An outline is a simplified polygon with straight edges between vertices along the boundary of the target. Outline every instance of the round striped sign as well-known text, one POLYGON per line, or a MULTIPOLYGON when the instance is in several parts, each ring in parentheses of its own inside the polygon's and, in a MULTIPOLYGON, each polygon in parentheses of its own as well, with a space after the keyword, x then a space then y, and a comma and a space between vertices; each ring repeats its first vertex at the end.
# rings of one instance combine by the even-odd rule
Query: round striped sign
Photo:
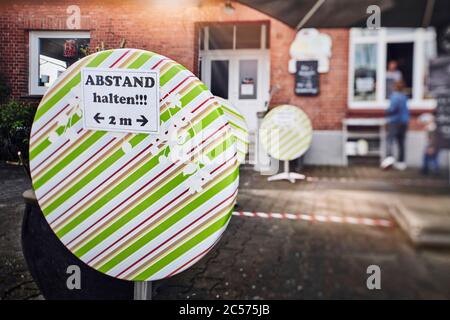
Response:
POLYGON ((37 110, 31 134, 30 149, 30 161, 33 184, 39 204, 50 226, 66 247, 81 260, 101 272, 120 279, 139 281, 155 280, 171 276, 185 270, 207 253, 218 240, 228 224, 235 201, 238 184, 238 167, 235 137, 215 98, 201 81, 181 65, 159 54, 135 49, 118 49, 96 53, 80 60, 65 71, 45 94, 37 110), (117 132, 86 130, 83 126, 80 96, 80 71, 83 67, 146 70, 159 71, 160 127, 158 134, 117 132))
POLYGON ((307 151, 310 146, 312 138, 312 125, 310 120, 306 114, 298 107, 290 105, 281 105, 271 110, 265 117, 262 122, 259 133, 261 142, 265 150, 274 158, 280 160, 291 160, 299 158, 307 151))
POLYGON ((248 127, 243 116, 238 109, 234 106, 227 100, 216 96, 216 98, 220 104, 221 108, 225 115, 231 127, 233 134, 236 138, 238 159, 239 163, 245 163, 246 154, 248 153, 249 138, 249 134, 248 127))

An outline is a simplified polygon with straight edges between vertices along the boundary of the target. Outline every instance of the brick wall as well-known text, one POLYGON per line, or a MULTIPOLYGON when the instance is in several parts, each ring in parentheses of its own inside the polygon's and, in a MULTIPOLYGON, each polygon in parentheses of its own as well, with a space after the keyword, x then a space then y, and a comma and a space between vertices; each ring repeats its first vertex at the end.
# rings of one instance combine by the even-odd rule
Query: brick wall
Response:
POLYGON ((307 98, 294 96, 294 76, 288 73, 289 47, 295 36, 295 31, 281 22, 253 9, 237 3, 232 3, 236 9, 233 15, 227 15, 223 9, 224 1, 211 0, 207 1, 179 1, 180 5, 170 5, 170 0, 164 1, 131 0, 123 1, 111 0, 107 1, 83 0, 30 1, 16 0, 8 4, 1 2, 0 7, 0 70, 7 78, 14 97, 24 99, 39 100, 28 96, 28 30, 66 30, 67 6, 75 4, 81 8, 81 29, 91 31, 91 48, 103 41, 108 48, 118 47, 122 38, 127 39, 127 46, 154 51, 170 57, 192 70, 195 66, 196 50, 195 22, 236 21, 270 21, 271 85, 280 85, 280 90, 273 95, 272 105, 288 103, 300 106, 307 112, 313 121, 313 125, 316 130, 339 130, 341 126, 341 119, 346 115, 347 107, 348 29, 330 29, 320 30, 332 36, 333 43, 330 73, 320 75, 320 96, 307 98))

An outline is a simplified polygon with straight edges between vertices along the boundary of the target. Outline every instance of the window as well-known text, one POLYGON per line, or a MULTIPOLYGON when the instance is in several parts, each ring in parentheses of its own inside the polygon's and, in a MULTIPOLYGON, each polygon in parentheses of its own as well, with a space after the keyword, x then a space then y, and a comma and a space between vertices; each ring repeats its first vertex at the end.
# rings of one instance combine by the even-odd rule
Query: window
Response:
POLYGON ((257 99, 257 82, 258 60, 239 60, 239 99, 257 99))
POLYGON ((388 100, 393 90, 394 84, 397 80, 403 80, 405 84, 405 93, 411 100, 412 96, 413 70, 413 62, 414 42, 402 42, 398 43, 387 43, 386 50, 386 64, 385 68, 386 72, 385 85, 385 98, 388 100))
POLYGON ((209 26, 208 48, 211 50, 222 49, 233 49, 234 28, 233 25, 220 25, 218 26, 209 26))
POLYGON ((374 101, 376 98, 376 86, 377 52, 377 48, 375 44, 369 44, 364 43, 355 45, 354 80, 354 101, 374 101))
POLYGON ((255 24, 257 25, 251 24, 236 25, 236 49, 261 49, 261 35, 262 29, 261 25, 255 24))
POLYGON ((85 56, 84 51, 89 49, 89 32, 45 31, 30 31, 29 44, 29 93, 32 95, 43 95, 47 89, 55 82, 58 76, 72 64, 85 56))
POLYGON ((229 75, 229 60, 211 60, 211 73, 212 75, 211 80, 211 84, 210 88, 212 93, 216 96, 221 97, 228 100, 229 75))
POLYGON ((385 28, 374 30, 352 28, 350 34, 349 87, 349 108, 386 108, 389 103, 389 97, 393 88, 393 84, 401 78, 406 84, 406 92, 409 98, 410 108, 433 108, 436 102, 430 98, 427 85, 428 61, 436 56, 436 36, 433 28, 385 28))
POLYGON ((267 24, 265 23, 251 23, 233 24, 225 23, 223 24, 218 24, 205 27, 200 30, 200 50, 222 50, 245 49, 268 49, 266 36, 267 24))

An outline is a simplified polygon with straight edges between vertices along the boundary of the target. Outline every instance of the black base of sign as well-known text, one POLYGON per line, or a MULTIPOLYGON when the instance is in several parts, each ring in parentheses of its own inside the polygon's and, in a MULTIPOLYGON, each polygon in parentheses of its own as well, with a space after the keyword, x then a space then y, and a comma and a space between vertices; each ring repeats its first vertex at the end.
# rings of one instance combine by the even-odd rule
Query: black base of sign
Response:
POLYGON ((119 280, 101 273, 88 266, 72 254, 62 243, 53 232, 45 219, 43 214, 38 205, 27 202, 23 219, 22 228, 22 246, 25 259, 32 276, 39 288, 45 299, 66 300, 80 299, 99 300, 133 299, 134 287, 134 283, 130 281, 119 280), (67 285, 67 280, 72 274, 67 272, 67 268, 72 265, 80 267, 80 289, 69 289, 67 285))

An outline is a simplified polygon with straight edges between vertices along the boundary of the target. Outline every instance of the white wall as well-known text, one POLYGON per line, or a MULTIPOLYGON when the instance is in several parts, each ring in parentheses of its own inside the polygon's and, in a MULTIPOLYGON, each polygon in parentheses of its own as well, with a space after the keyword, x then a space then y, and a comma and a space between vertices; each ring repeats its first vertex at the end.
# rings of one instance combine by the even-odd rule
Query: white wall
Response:
MULTIPOLYGON (((313 134, 313 138, 311 147, 306 154, 303 163, 313 165, 335 165, 339 166, 344 165, 343 150, 343 142, 342 131, 322 130, 316 130, 313 134)), ((407 133, 406 148, 406 161, 408 166, 417 168, 421 167, 422 163, 423 152, 426 144, 426 133, 421 131, 410 131, 407 133)), ((441 168, 448 168, 448 150, 442 150, 439 157, 441 168)))
POLYGON ((343 156, 343 142, 342 131, 323 130, 323 131, 316 130, 313 133, 312 143, 310 148, 305 155, 304 160, 304 164, 317 165, 335 165, 340 166, 344 165, 343 156))

